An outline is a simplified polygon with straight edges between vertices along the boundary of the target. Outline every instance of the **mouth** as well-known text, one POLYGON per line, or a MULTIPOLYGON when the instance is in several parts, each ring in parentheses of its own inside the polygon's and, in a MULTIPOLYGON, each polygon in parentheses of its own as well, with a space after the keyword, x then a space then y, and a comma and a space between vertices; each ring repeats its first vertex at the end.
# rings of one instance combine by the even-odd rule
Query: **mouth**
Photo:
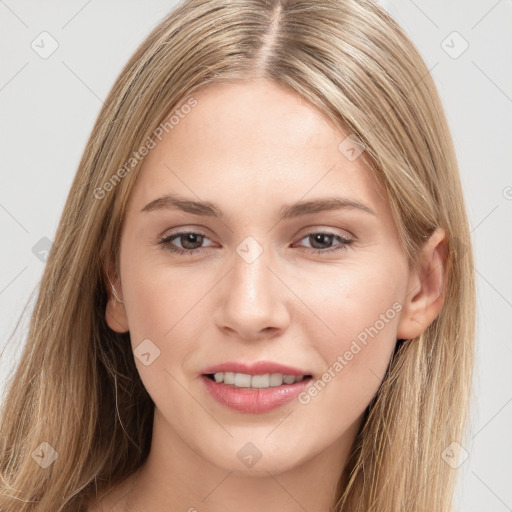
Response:
POLYGON ((306 381, 311 379, 312 375, 308 374, 302 375, 288 375, 279 373, 250 375, 236 372, 217 372, 213 373, 203 374, 203 376, 214 382, 235 388, 264 389, 285 386, 290 386, 300 382, 306 381))
POLYGON ((302 393, 306 388, 312 384, 313 374, 309 370, 273 361, 258 361, 250 363, 235 360, 218 364, 202 369, 200 376, 208 395, 220 404, 232 410, 243 413, 265 413, 289 403, 302 393))
POLYGON ((290 402, 306 390, 312 380, 312 374, 299 375, 275 374, 258 374, 252 375, 233 372, 216 372, 212 373, 202 374, 202 380, 210 397, 223 406, 239 413, 252 414, 267 413, 290 402))

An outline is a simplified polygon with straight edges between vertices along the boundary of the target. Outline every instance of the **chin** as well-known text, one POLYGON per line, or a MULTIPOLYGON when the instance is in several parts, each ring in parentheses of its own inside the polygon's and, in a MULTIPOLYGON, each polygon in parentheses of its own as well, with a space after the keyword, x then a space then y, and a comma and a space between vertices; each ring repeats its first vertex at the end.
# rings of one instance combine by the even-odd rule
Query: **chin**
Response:
POLYGON ((307 458, 305 454, 298 455, 296 448, 290 447, 289 454, 287 450, 277 452, 274 448, 258 448, 258 443, 244 442, 238 444, 235 448, 227 447, 221 453, 217 454, 207 453, 202 456, 206 458, 214 465, 225 471, 227 471, 239 476, 263 476, 268 477, 268 473, 274 475, 289 471, 300 465, 307 458))

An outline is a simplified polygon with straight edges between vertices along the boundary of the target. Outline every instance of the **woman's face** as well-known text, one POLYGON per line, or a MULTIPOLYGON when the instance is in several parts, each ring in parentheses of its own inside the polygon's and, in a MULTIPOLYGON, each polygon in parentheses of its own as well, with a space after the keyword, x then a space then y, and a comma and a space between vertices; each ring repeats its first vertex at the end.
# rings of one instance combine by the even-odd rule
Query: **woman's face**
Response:
MULTIPOLYGON (((400 244, 387 199, 372 177, 357 146, 300 96, 270 81, 235 81, 212 85, 195 93, 193 107, 180 109, 173 125, 147 156, 129 202, 122 233, 119 277, 113 281, 125 305, 110 301, 106 312, 109 325, 118 332, 129 330, 137 368, 144 385, 155 403, 155 430, 161 439, 184 444, 202 459, 229 471, 251 473, 291 469, 329 449, 337 455, 354 436, 365 410, 381 383, 398 337, 408 337, 402 307, 411 289, 410 270, 400 244), (235 383, 250 388, 215 382, 203 375, 212 367, 226 363, 251 364, 262 361, 285 365, 311 377, 294 384, 261 388, 280 378, 235 376, 235 383), (325 208, 333 198, 340 202, 337 207, 325 208), (211 391, 214 386, 229 405, 211 391), (170 194, 178 201, 159 199, 170 194)), ((262 376, 293 371, 263 365, 252 372, 262 376)), ((229 364, 226 372, 244 374, 243 369, 229 364)))

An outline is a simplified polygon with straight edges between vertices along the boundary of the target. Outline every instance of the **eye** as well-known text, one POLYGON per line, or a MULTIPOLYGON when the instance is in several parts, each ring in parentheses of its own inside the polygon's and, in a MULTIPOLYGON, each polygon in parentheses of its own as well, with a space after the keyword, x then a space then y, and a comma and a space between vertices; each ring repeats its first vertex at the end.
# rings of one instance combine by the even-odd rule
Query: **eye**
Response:
POLYGON ((202 233, 190 231, 185 232, 181 232, 165 237, 161 238, 159 244, 163 245, 168 250, 174 253, 181 254, 193 254, 198 252, 197 250, 201 245, 204 239, 208 239, 206 235, 202 233), (182 244, 182 248, 176 247, 171 244, 174 239, 178 239, 182 244))
POLYGON ((301 240, 307 239, 312 242, 313 246, 312 248, 308 248, 310 252, 317 253, 330 253, 342 250, 351 244, 354 240, 329 232, 311 232, 302 238, 301 240), (332 243, 334 239, 338 239, 340 243, 338 246, 327 248, 322 248, 322 246, 326 244, 328 245, 332 243), (320 246, 319 249, 314 246, 320 246))
MULTIPOLYGON (((204 240, 209 238, 204 233, 189 231, 176 233, 160 239, 159 244, 164 246, 166 250, 180 255, 187 254, 192 255, 198 253, 204 240), (182 246, 177 248, 174 244, 173 240, 178 240, 182 246)), ((306 247, 311 253, 330 253, 342 250, 354 242, 354 240, 329 232, 311 232, 300 239, 302 240, 307 239, 312 242, 313 247, 306 247), (330 245, 336 238, 339 242, 339 245, 334 247, 321 247, 324 245, 330 245), (319 248, 314 246, 320 246, 319 248)))

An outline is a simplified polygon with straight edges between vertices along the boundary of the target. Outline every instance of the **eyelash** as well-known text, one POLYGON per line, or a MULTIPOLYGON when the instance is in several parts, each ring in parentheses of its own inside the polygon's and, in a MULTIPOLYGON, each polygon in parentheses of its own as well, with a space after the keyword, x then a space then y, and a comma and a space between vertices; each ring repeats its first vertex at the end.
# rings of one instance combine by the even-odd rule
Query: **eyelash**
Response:
MULTIPOLYGON (((191 234, 199 235, 205 238, 209 238, 203 233, 192 231, 187 231, 181 232, 165 237, 162 237, 158 243, 159 245, 163 245, 165 249, 173 253, 181 255, 187 254, 192 255, 196 254, 201 249, 182 249, 171 246, 171 240, 175 238, 179 238, 184 235, 191 234)), ((354 242, 354 240, 343 237, 334 233, 321 231, 313 231, 303 236, 300 240, 302 240, 312 235, 319 234, 330 236, 332 236, 340 241, 341 245, 337 247, 328 249, 319 249, 305 248, 312 253, 319 254, 334 253, 343 250, 348 246, 354 242)))

